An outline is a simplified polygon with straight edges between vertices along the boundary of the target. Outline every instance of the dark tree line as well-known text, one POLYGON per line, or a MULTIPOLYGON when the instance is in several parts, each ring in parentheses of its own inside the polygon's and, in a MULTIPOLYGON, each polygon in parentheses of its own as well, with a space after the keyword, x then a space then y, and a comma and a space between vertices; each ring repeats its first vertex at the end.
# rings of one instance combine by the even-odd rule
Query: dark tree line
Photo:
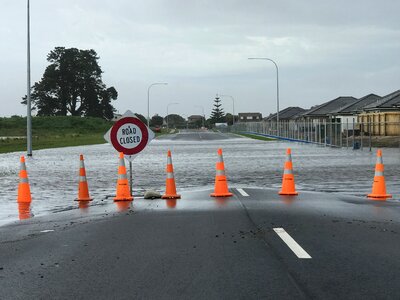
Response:
MULTIPOLYGON (((115 110, 111 103, 112 100, 116 100, 118 96, 117 90, 113 87, 107 88, 102 81, 101 73, 103 73, 98 63, 99 58, 93 49, 87 50, 81 50, 74 48, 57 47, 48 54, 47 59, 50 63, 45 70, 42 79, 33 85, 31 97, 33 109, 36 109, 39 116, 53 116, 57 115, 64 116, 69 115, 99 117, 107 119, 111 119, 115 110)), ((26 103, 26 96, 23 102, 26 103)))

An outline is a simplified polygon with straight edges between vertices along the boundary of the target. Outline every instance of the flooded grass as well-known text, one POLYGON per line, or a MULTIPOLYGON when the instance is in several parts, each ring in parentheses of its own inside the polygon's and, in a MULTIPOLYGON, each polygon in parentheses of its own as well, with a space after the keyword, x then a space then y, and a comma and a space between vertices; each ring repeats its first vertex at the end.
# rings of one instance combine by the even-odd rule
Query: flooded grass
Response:
POLYGON ((267 141, 273 141, 276 139, 266 137, 264 136, 256 135, 241 133, 237 133, 237 135, 243 136, 249 138, 258 140, 267 141))

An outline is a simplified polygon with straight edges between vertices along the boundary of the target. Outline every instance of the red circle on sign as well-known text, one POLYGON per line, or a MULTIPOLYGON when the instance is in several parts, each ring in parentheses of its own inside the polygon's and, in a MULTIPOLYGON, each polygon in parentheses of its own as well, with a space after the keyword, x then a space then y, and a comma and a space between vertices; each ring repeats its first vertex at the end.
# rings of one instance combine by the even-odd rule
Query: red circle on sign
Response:
POLYGON ((132 117, 124 117, 117 121, 114 125, 111 130, 110 136, 111 142, 114 147, 118 152, 122 152, 126 155, 132 155, 136 154, 140 152, 144 149, 148 142, 148 131, 146 126, 143 122, 136 118, 132 117), (128 123, 130 123, 136 125, 140 129, 142 134, 142 138, 140 142, 135 148, 129 149, 122 146, 118 141, 117 137, 117 133, 120 128, 121 127, 128 123))

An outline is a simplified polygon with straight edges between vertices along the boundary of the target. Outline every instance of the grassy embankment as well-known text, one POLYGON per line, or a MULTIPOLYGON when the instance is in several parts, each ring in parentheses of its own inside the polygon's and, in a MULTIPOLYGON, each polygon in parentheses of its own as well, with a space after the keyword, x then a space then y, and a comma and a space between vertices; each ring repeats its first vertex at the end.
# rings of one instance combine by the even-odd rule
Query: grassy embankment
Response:
MULTIPOLYGON (((66 117, 61 116, 57 117, 32 117, 32 134, 33 138, 32 144, 34 150, 49 148, 53 148, 71 146, 88 145, 106 143, 103 136, 114 123, 98 118, 84 117, 86 118, 68 116, 66 117)), ((0 118, 0 154, 2 153, 26 150, 26 118, 18 117, 15 116, 10 118, 0 118), (1 137, 9 137, 5 139, 1 137)))
POLYGON ((237 135, 240 135, 245 137, 254 139, 259 140, 268 141, 272 141, 276 139, 266 137, 264 136, 248 134, 241 133, 237 133, 237 135))

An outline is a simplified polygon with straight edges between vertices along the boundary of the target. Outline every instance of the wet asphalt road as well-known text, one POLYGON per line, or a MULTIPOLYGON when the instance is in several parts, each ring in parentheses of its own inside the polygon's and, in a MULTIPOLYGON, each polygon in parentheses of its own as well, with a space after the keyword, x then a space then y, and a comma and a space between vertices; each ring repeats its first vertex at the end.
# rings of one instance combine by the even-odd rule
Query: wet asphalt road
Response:
MULTIPOLYGON (((302 299, 400 299, 398 283, 400 271, 400 203, 396 200, 378 202, 356 197, 332 193, 301 192, 297 197, 278 197, 276 189, 263 189, 244 186, 242 191, 237 183, 231 190, 235 195, 229 198, 209 198, 209 188, 182 192, 182 199, 175 201, 135 199, 132 204, 114 203, 110 200, 94 205, 33 218, 1 227, 0 248, 0 299, 131 299, 135 298, 154 299, 302 299), (275 232, 275 228, 283 228, 311 258, 300 259, 275 232)), ((187 139, 196 138, 194 133, 187 133, 187 139)), ((209 132, 211 139, 217 136, 209 132)))
POLYGON ((165 140, 180 141, 208 141, 225 140, 234 138, 238 138, 238 136, 233 134, 217 132, 208 131, 204 130, 181 130, 179 133, 171 135, 167 135, 159 137, 160 140, 167 139, 165 140))
POLYGON ((3 227, 0 248, 0 299, 7 299, 178 299, 389 299, 399 299, 398 283, 400 264, 400 244, 399 203, 394 201, 379 203, 355 197, 305 192, 294 198, 278 196, 274 190, 243 188, 249 196, 244 196, 236 189, 232 189, 234 196, 228 199, 215 199, 208 196, 210 191, 184 192, 181 199, 174 204, 165 201, 136 199, 131 206, 118 212, 110 204, 91 212, 71 211, 46 217, 34 218, 18 224, 3 227), (313 258, 300 260, 274 232, 273 228, 282 228, 313 258))

